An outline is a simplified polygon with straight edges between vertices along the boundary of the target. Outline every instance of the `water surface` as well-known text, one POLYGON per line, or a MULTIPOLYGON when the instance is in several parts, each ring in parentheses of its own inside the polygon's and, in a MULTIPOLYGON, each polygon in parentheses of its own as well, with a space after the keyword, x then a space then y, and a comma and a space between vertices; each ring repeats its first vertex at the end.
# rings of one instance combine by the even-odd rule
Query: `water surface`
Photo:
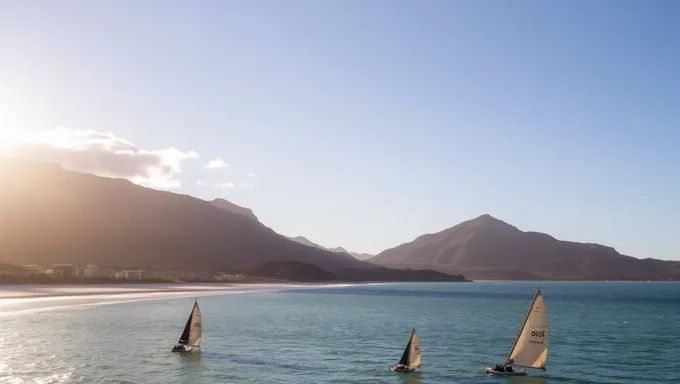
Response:
POLYGON ((484 376, 484 367, 502 361, 525 314, 537 283, 511 282, 478 283, 395 284, 204 296, 199 299, 203 314, 204 340, 200 353, 174 354, 168 350, 179 336, 191 308, 193 297, 170 297, 148 301, 132 301, 100 306, 93 297, 71 299, 90 301, 35 311, 25 307, 0 307, 2 326, 0 333, 0 382, 15 383, 454 383, 680 383, 680 283, 542 283, 551 327, 551 347, 546 372, 534 371, 526 378, 501 378, 484 376), (390 372, 388 367, 399 359, 413 326, 417 328, 422 345, 423 363, 422 372, 408 375, 390 372))

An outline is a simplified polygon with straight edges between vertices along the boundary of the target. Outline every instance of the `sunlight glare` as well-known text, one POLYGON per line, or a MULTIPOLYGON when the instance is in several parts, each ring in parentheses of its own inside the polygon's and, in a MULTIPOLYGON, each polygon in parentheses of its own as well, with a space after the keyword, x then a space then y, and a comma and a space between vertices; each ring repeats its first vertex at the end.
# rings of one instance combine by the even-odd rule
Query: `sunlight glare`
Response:
POLYGON ((8 119, 4 119, 1 111, 0 114, 0 156, 7 151, 7 149, 11 147, 20 141, 20 136, 18 130, 14 129, 8 119))

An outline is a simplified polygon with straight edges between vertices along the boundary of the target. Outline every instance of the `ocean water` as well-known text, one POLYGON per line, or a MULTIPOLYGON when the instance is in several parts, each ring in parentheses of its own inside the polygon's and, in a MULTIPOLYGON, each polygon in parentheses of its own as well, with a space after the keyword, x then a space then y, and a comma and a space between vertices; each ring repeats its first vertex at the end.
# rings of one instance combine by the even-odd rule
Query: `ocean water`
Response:
POLYGON ((538 284, 526 282, 481 282, 477 283, 393 284, 300 289, 289 291, 200 295, 204 334, 201 351, 180 355, 168 351, 178 338, 193 303, 193 297, 170 297, 141 302, 126 297, 99 302, 96 297, 61 299, 57 308, 44 301, 0 306, 0 383, 11 383, 421 383, 680 383, 680 283, 541 283, 549 315, 551 335, 547 371, 533 371, 524 378, 486 377, 484 367, 503 361, 538 284), (403 374, 390 372, 389 367, 397 362, 413 327, 417 328, 422 345, 423 365, 419 373, 403 374))

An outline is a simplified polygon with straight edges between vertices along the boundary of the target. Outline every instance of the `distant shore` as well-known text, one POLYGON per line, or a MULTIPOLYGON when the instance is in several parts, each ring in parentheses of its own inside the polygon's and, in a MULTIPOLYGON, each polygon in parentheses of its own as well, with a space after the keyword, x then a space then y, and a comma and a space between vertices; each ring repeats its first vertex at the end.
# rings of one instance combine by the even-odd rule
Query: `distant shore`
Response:
POLYGON ((70 284, 66 285, 48 284, 41 285, 33 284, 0 285, 0 299, 29 299, 53 297, 100 296, 135 294, 166 293, 200 293, 242 291, 258 291, 292 289, 298 289, 308 287, 336 286, 340 284, 312 284, 290 283, 169 283, 134 283, 126 284, 119 283, 115 284, 70 284))

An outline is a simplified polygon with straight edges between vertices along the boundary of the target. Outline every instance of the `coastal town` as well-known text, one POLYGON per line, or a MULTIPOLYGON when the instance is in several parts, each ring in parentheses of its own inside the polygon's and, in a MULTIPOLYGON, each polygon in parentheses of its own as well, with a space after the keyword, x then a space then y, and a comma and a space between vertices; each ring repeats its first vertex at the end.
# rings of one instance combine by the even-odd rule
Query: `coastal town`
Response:
POLYGON ((183 271, 156 269, 145 270, 141 269, 129 269, 102 267, 92 264, 79 268, 71 264, 54 264, 47 268, 37 265, 26 265, 22 267, 14 266, 2 268, 0 275, 27 278, 36 277, 49 278, 55 280, 80 280, 84 281, 91 280, 142 281, 205 282, 236 282, 246 280, 246 276, 240 273, 183 271))

